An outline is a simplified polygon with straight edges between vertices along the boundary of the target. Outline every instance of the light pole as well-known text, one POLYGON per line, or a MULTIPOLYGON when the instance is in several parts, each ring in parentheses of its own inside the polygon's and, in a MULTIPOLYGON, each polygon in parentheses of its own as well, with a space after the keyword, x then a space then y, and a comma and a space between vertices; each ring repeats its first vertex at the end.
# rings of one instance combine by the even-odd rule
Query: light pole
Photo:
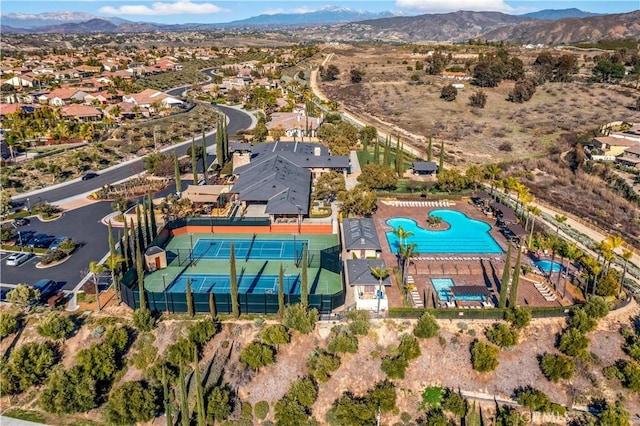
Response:
POLYGON ((31 212, 30 201, 28 197, 26 198, 27 204, 27 209, 30 213, 31 212))
POLYGON ((19 228, 17 227, 13 221, 11 222, 9 222, 16 230, 18 234, 20 246, 21 247, 21 251, 24 250, 23 241, 21 236, 21 232, 19 228))
POLYGON ((169 312, 168 299, 166 283, 166 278, 167 274, 163 272, 162 276, 164 292, 165 304, 166 313, 168 316, 169 312))

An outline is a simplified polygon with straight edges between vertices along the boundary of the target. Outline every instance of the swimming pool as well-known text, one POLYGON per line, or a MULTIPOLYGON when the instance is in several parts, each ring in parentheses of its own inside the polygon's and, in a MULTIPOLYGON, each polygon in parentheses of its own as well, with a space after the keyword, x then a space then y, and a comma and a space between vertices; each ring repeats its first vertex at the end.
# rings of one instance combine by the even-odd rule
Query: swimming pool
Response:
POLYGON ((230 259, 231 245, 233 243, 236 258, 240 260, 249 260, 253 259, 260 260, 277 259, 288 260, 292 260, 301 258, 304 244, 308 244, 308 240, 304 239, 280 240, 242 239, 235 239, 201 238, 194 244, 193 251, 193 257, 198 260, 207 259, 230 259))
MULTIPOLYGON (((182 293, 186 292, 186 287, 187 279, 190 279, 191 288, 194 293, 221 293, 230 292, 230 278, 228 274, 182 274, 175 279, 167 288, 167 292, 182 293)), ((277 294, 278 290, 278 275, 238 275, 238 293, 269 294, 277 294)), ((284 290, 285 294, 295 294, 299 293, 299 275, 284 275, 284 290)))
MULTIPOLYGON (((429 213, 438 217, 451 226, 446 230, 439 230, 435 231, 422 228, 413 219, 405 218, 396 218, 388 219, 386 223, 396 231, 400 225, 406 231, 414 232, 412 236, 408 237, 405 244, 417 244, 417 253, 473 253, 496 254, 503 253, 502 249, 489 233, 491 226, 481 221, 471 219, 461 212, 450 210, 434 210, 429 213)), ((399 247, 399 239, 393 231, 388 231, 386 236, 392 252, 397 254, 399 247)))
POLYGON ((454 281, 449 278, 430 278, 431 282, 438 295, 438 299, 441 301, 450 301, 454 300, 463 301, 475 301, 482 302, 486 300, 486 296, 479 294, 462 294, 454 295, 450 288, 455 287, 454 281))
POLYGON ((431 282, 434 288, 438 294, 438 299, 441 301, 448 301, 454 296, 449 289, 454 286, 453 280, 449 278, 431 278, 431 282))
POLYGON ((564 269, 564 267, 557 262, 553 262, 546 260, 542 260, 534 262, 537 267, 542 271, 548 273, 551 267, 551 272, 558 272, 562 269, 564 269))

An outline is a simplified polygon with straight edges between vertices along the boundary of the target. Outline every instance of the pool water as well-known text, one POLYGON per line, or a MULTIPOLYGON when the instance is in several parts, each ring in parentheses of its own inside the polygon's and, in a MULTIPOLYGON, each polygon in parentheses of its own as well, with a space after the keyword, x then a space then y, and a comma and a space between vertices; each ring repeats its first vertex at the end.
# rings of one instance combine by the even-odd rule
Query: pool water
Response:
POLYGON ((449 278, 431 278, 431 282, 434 288, 438 294, 438 299, 442 301, 448 301, 454 296, 449 289, 454 286, 453 280, 449 278))
POLYGON ((551 272, 558 272, 562 269, 564 269, 564 267, 563 266, 556 262, 551 263, 553 262, 546 260, 542 260, 534 262, 537 267, 542 271, 548 273, 551 268, 551 272))
MULTIPOLYGON (((405 232, 409 231, 414 234, 407 238, 404 244, 417 244, 416 251, 420 253, 493 254, 500 254, 504 252, 499 245, 489 233, 491 226, 481 221, 471 219, 461 212, 450 210, 434 210, 429 213, 438 217, 451 226, 446 230, 430 230, 423 228, 412 219, 406 218, 393 218, 387 220, 387 224, 397 230, 401 225, 405 232)), ((400 241, 393 231, 388 231, 386 236, 392 252, 398 253, 400 241)), ((425 216, 425 227, 427 218, 425 216)))

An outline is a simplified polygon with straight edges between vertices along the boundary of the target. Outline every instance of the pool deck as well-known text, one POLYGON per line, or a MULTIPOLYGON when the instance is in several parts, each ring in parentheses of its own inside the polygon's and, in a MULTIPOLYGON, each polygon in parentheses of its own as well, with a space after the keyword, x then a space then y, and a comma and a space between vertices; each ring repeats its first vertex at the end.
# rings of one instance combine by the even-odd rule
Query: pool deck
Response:
MULTIPOLYGON (((456 285, 483 285, 491 290, 493 301, 497 305, 500 288, 500 280, 504 270, 506 254, 488 254, 484 253, 470 254, 443 253, 439 254, 419 254, 417 258, 412 259, 407 268, 407 274, 413 277, 417 292, 427 307, 434 307, 434 291, 429 278, 451 278, 456 285)), ((377 210, 373 217, 382 247, 382 258, 389 268, 398 265, 398 259, 389 246, 385 233, 394 229, 385 222, 390 218, 401 217, 414 219, 419 226, 425 225, 428 213, 433 210, 452 209, 463 213, 470 218, 482 221, 491 226, 489 233, 506 253, 508 242, 495 224, 495 218, 484 216, 473 204, 463 201, 457 201, 449 207, 429 206, 425 207, 395 206, 379 201, 377 210)), ((547 301, 537 288, 533 280, 520 279, 518 302, 520 306, 557 306, 570 303, 562 300, 558 293, 558 301, 547 301)), ((393 286, 386 288, 390 307, 403 307, 403 296, 392 274, 393 286)), ((462 306, 479 306, 481 302, 460 302, 462 306)), ((515 263, 515 253, 511 255, 511 268, 515 263)), ((529 262, 529 258, 523 254, 522 262, 529 262)), ((539 275, 535 279, 545 279, 539 275)))

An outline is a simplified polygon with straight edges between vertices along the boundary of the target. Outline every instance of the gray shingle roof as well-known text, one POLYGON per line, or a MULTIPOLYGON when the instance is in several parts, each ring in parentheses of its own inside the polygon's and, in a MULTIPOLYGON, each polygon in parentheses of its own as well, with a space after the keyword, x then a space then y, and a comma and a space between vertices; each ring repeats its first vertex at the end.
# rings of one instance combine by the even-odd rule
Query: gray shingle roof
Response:
POLYGON ((250 163, 237 168, 234 172, 240 176, 230 191, 239 194, 239 199, 244 201, 267 202, 266 214, 308 214, 309 208, 309 199, 311 188, 311 174, 308 170, 299 167, 281 155, 277 154, 255 159, 250 163))
POLYGON ((281 155, 300 167, 307 168, 321 168, 348 169, 350 166, 349 156, 331 156, 327 147, 319 144, 298 142, 275 142, 273 143, 264 143, 253 146, 251 150, 252 154, 252 161, 259 158, 269 155, 281 155))
MULTIPOLYGON (((361 285, 378 285, 379 283, 378 279, 371 273, 371 268, 379 267, 386 268, 384 261, 380 259, 349 259, 346 261, 347 265, 347 272, 349 280, 349 284, 352 286, 361 285)), ((391 286, 391 281, 388 275, 387 277, 381 281, 384 286, 391 286)))
POLYGON ((434 162, 414 162, 413 165, 413 170, 417 172, 436 172, 438 169, 438 165, 434 162))
POLYGON ((369 218, 355 218, 351 219, 343 219, 343 230, 346 250, 381 250, 381 246, 373 219, 369 218))

